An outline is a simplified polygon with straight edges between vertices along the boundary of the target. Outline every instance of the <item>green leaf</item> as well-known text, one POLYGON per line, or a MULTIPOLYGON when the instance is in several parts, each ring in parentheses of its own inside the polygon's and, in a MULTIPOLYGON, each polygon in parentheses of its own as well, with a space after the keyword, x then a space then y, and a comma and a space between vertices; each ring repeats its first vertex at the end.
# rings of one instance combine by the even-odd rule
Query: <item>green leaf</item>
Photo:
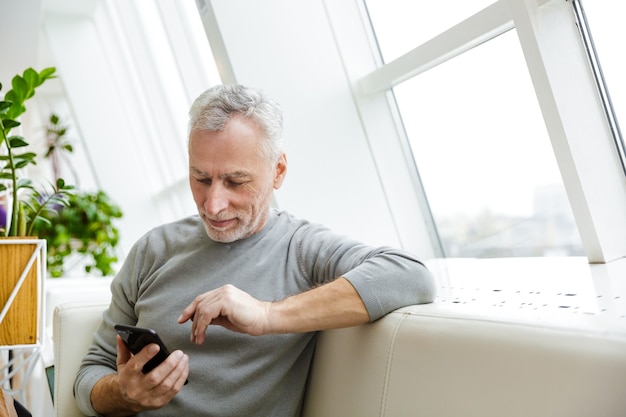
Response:
POLYGON ((35 157, 36 159, 36 154, 32 152, 26 152, 26 153, 14 155, 14 157, 15 159, 32 161, 33 164, 36 164, 35 157))
POLYGON ((26 111, 26 107, 16 102, 14 102, 12 106, 7 113, 7 115, 9 115, 14 119, 16 119, 22 114, 26 111))
POLYGON ((40 217, 39 216, 38 221, 40 221, 47 225, 52 225, 52 223, 48 218, 44 217, 40 217))
POLYGON ((17 100, 14 100, 14 103, 22 103, 27 97, 28 89, 28 85, 26 81, 21 76, 17 75, 12 79, 12 89, 16 96, 17 100))
POLYGON ((28 146, 28 144, 24 139, 23 137, 19 136, 13 136, 8 138, 9 142, 11 148, 16 148, 28 146))
POLYGON ((10 101, 13 104, 15 104, 15 102, 20 101, 19 98, 15 92, 16 91, 10 90, 5 94, 4 100, 6 101, 10 101))
POLYGON ((0 112, 1 112, 11 107, 12 103, 13 102, 7 101, 0 101, 0 112))
POLYGON ((5 130, 8 130, 18 126, 20 126, 21 123, 15 120, 11 119, 5 119, 3 122, 3 123, 5 130))
POLYGON ((24 71, 23 76, 23 77, 27 84, 29 90, 33 90, 36 87, 40 85, 45 80, 40 80, 39 73, 32 68, 29 68, 24 71))
POLYGON ((15 169, 19 169, 23 168, 28 165, 35 162, 32 162, 32 160, 21 160, 15 163, 15 169))
POLYGON ((54 67, 48 67, 39 72, 39 75, 40 79, 45 80, 50 78, 54 78, 54 73, 56 72, 56 68, 54 67))
POLYGON ((37 207, 40 207, 39 203, 36 199, 37 195, 39 194, 35 192, 32 199, 30 201, 28 200, 22 201, 22 203, 21 203, 26 210, 33 213, 37 211, 37 207))

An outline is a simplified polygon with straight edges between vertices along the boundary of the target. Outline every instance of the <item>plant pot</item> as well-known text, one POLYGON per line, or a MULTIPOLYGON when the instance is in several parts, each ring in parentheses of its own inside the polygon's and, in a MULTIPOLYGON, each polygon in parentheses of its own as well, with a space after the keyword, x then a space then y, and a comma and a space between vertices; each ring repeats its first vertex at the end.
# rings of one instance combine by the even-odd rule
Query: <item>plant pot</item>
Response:
POLYGON ((6 346, 34 344, 38 342, 40 327, 39 319, 41 312, 43 278, 45 274, 45 264, 46 240, 29 237, 23 238, 0 238, 0 309, 0 345, 6 346))

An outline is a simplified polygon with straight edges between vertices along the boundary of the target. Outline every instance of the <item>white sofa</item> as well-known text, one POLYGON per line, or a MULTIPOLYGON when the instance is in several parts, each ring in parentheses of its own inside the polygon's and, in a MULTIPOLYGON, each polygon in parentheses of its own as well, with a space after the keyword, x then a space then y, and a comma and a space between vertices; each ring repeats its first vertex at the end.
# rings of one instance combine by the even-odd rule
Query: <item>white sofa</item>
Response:
MULTIPOLYGON (((304 405, 304 417, 364 417, 375 416, 398 417, 411 416, 446 417, 457 416, 472 417, 622 417, 626 415, 626 329, 610 330, 578 325, 574 327, 493 317, 482 314, 470 314, 453 304, 434 304, 401 308, 374 323, 353 328, 322 332, 318 343, 304 405)), ((55 415, 65 417, 81 416, 73 402, 72 384, 75 371, 106 306, 92 303, 72 303, 57 306, 54 318, 55 381, 55 415)))

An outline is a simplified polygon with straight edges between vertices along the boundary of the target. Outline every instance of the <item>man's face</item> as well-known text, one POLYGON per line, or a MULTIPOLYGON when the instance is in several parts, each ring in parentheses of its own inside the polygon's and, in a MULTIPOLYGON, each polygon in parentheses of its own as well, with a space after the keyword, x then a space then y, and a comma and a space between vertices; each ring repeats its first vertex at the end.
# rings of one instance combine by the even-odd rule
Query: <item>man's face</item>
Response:
POLYGON ((286 159, 284 153, 277 162, 270 162, 261 151, 262 131, 251 121, 239 116, 235 116, 229 120, 224 131, 194 131, 189 137, 189 178, 192 194, 208 235, 211 239, 221 242, 232 242, 249 236, 261 230, 265 224, 269 213, 272 191, 279 188, 286 172, 286 159))

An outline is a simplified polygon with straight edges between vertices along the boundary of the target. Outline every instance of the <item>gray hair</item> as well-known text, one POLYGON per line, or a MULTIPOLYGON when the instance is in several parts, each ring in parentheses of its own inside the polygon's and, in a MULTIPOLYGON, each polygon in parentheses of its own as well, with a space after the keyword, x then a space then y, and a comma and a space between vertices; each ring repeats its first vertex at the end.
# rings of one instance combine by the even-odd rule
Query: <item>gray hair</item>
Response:
POLYGON ((265 156, 273 162, 278 160, 282 152, 282 132, 283 116, 279 104, 267 96, 263 91, 246 87, 242 85, 234 84, 230 85, 217 85, 209 89, 196 98, 191 107, 189 113, 190 118, 188 126, 189 134, 197 130, 222 131, 232 116, 239 115, 252 120, 264 133, 264 140, 262 147, 265 156))

